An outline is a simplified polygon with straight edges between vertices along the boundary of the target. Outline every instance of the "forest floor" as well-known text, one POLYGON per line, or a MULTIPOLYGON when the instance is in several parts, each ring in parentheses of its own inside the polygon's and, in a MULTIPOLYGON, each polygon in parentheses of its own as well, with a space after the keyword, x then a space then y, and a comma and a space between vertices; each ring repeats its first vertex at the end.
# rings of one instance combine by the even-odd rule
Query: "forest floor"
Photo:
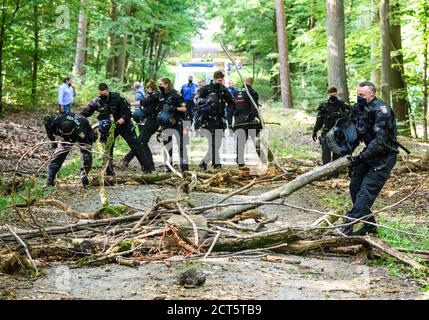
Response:
MULTIPOLYGON (((284 255, 262 252, 254 252, 250 254, 237 254, 214 255, 200 263, 207 278, 205 285, 196 289, 185 289, 177 284, 177 276, 189 263, 179 257, 157 262, 146 263, 134 268, 113 264, 107 264, 95 267, 79 267, 72 263, 42 261, 42 275, 36 279, 0 274, 0 299, 236 299, 427 299, 429 291, 427 273, 421 274, 390 259, 369 260, 337 254, 323 253, 301 255, 284 255)), ((409 232, 424 233, 426 237, 415 237, 380 227, 378 236, 396 247, 429 250, 429 170, 427 166, 420 166, 429 151, 429 145, 412 139, 400 138, 413 152, 409 158, 402 153, 400 159, 374 206, 375 210, 394 204, 408 195, 420 184, 420 189, 409 199, 382 212, 378 218, 379 223, 409 232)), ((270 143, 281 164, 296 163, 299 167, 297 174, 309 170, 320 163, 319 145, 311 141, 311 129, 315 119, 302 111, 289 110, 281 112, 285 115, 279 118, 279 110, 267 111, 266 121, 278 122, 282 117, 281 126, 270 126, 270 143)), ((10 112, 0 123, 0 159, 1 183, 5 189, 18 160, 25 150, 44 139, 41 112, 10 112)), ((325 180, 313 183, 287 197, 288 203, 305 208, 344 213, 351 207, 348 192, 349 178, 343 172, 339 179, 325 180)), ((58 188, 48 190, 38 189, 41 197, 54 197, 81 211, 91 211, 101 206, 98 187, 80 188, 78 181, 78 156, 74 156, 66 163, 58 180, 58 188)), ((125 202, 137 207, 149 209, 156 198, 167 198, 175 193, 175 188, 166 186, 142 185, 122 185, 107 188, 110 201, 125 202)), ((321 216, 300 210, 268 205, 264 205, 258 209, 268 217, 279 216, 276 226, 303 226, 321 216)), ((5 231, 4 224, 25 228, 10 207, 10 197, 4 192, 0 197, 0 231, 5 231)), ((35 169, 46 165, 48 147, 43 147, 23 162, 20 170, 22 174, 34 173, 35 169)), ((71 220, 65 213, 59 213, 44 215, 40 213, 36 218, 47 226, 63 225, 71 220)), ((192 192, 189 200, 197 205, 212 203, 223 198, 221 194, 192 192)), ((253 189, 248 195, 235 196, 233 200, 245 201, 271 188, 265 186, 253 189)), ((199 159, 204 152, 200 138, 191 148, 191 158, 199 159)), ((156 162, 160 163, 162 159, 160 147, 153 140, 156 162)), ((117 153, 117 160, 127 150, 121 145, 117 153)), ((232 159, 223 158, 226 167, 233 167, 232 159)), ((253 164, 258 162, 254 154, 247 159, 253 164)), ((38 184, 43 184, 43 170, 38 184)), ((224 149, 233 150, 233 146, 227 145, 224 149)), ((133 172, 133 166, 129 169, 116 168, 133 172)))

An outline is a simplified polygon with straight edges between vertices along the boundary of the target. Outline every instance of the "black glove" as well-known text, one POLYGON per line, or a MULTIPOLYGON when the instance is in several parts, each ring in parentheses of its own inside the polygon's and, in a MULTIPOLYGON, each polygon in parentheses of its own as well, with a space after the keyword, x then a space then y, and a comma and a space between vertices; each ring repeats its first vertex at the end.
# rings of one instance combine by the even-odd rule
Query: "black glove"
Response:
POLYGON ((98 138, 98 134, 95 130, 91 130, 91 132, 89 134, 89 141, 92 142, 96 142, 98 138))
POLYGON ((313 141, 316 142, 317 140, 317 132, 313 132, 312 137, 313 141))
POLYGON ((350 155, 346 158, 352 162, 352 166, 354 167, 357 166, 362 163, 363 160, 361 155, 360 154, 357 156, 352 156, 350 155))
POLYGON ((50 145, 53 150, 56 150, 58 146, 58 144, 53 142, 51 142, 50 145))

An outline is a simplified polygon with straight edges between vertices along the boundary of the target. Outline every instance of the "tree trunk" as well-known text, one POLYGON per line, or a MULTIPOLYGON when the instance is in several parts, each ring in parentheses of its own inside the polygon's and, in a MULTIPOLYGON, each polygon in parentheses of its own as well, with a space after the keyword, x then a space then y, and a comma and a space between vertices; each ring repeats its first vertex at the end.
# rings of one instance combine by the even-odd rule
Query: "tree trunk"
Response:
MULTIPOLYGON (((379 42, 380 44, 380 39, 377 32, 377 38, 371 41, 371 82, 375 84, 377 90, 381 90, 381 76, 380 61, 380 57, 379 53, 380 49, 379 42)), ((378 26, 380 23, 379 11, 375 1, 373 1, 371 23, 378 26)))
POLYGON ((400 22, 401 15, 399 3, 395 2, 390 8, 391 15, 390 26, 390 36, 393 54, 392 58, 391 73, 391 82, 392 106, 398 121, 398 128, 400 129, 402 134, 411 135, 410 121, 409 116, 409 109, 410 107, 408 99, 407 87, 405 82, 404 65, 402 49, 401 28, 401 20, 400 22))
MULTIPOLYGON (((112 78, 116 76, 117 72, 117 67, 115 62, 115 58, 117 55, 117 38, 116 31, 113 27, 109 32, 108 41, 107 39, 108 44, 109 56, 107 63, 106 70, 106 74, 107 78, 112 78)), ((111 9, 110 16, 112 21, 116 22, 118 17, 118 10, 116 1, 111 0, 111 9)))
POLYGON ((39 61, 39 30, 40 32, 39 23, 39 13, 38 6, 37 2, 35 2, 33 7, 33 11, 34 15, 33 14, 34 24, 34 50, 33 57, 32 76, 32 80, 31 91, 32 101, 35 102, 37 101, 37 80, 39 61))
POLYGON ((2 11, 1 23, 0 30, 0 114, 3 113, 3 86, 4 82, 3 71, 3 60, 4 46, 6 31, 6 11, 5 13, 6 8, 5 7, 2 11))
POLYGON ((424 42, 425 40, 424 49, 424 56, 423 79, 423 128, 424 140, 427 141, 428 139, 428 97, 429 93, 428 86, 428 49, 429 43, 427 38, 426 40, 426 36, 428 29, 428 23, 426 22, 424 26, 423 36, 424 42))
POLYGON ((73 69, 73 73, 74 75, 82 78, 84 75, 84 71, 86 51, 85 49, 87 40, 88 22, 85 11, 86 0, 81 0, 81 6, 79 16, 79 20, 77 40, 76 49, 75 59, 75 63, 73 69))
POLYGON ((341 0, 327 0, 326 4, 327 8, 327 34, 328 40, 327 44, 328 52, 328 81, 329 87, 336 87, 338 90, 339 98, 349 103, 349 98, 345 62, 345 34, 344 11, 344 2, 341 0))
POLYGON ((391 51, 390 26, 389 21, 389 0, 381 0, 380 5, 380 27, 382 56, 381 61, 381 86, 382 98, 387 104, 391 104, 390 90, 391 74, 391 59, 390 55, 391 51))
POLYGON ((284 0, 276 0, 276 18, 278 46, 279 57, 280 67, 280 77, 281 95, 282 103, 283 107, 288 108, 293 108, 292 92, 291 85, 291 78, 289 62, 288 53, 288 41, 286 31, 286 24, 284 4, 284 0))
POLYGON ((341 169, 350 166, 351 162, 345 157, 343 157, 325 165, 312 170, 311 171, 297 177, 293 180, 285 185, 262 194, 250 200, 249 199, 249 204, 230 207, 222 211, 213 211, 203 214, 208 218, 225 219, 229 219, 240 213, 257 208, 262 205, 258 202, 272 201, 289 195, 310 183, 316 181, 341 169))

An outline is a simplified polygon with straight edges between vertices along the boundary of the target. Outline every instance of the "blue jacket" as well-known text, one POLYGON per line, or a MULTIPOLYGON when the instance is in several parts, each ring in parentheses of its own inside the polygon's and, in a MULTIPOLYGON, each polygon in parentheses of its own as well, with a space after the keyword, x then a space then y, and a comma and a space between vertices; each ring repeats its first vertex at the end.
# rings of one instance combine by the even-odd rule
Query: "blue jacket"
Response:
POLYGON ((229 87, 227 88, 229 92, 230 92, 233 97, 234 95, 237 91, 238 90, 237 87, 231 88, 229 87))
POLYGON ((74 97, 76 94, 72 87, 65 83, 64 83, 59 87, 58 94, 58 104, 62 106, 69 105, 73 104, 74 100, 74 97))
POLYGON ((135 92, 135 101, 143 101, 145 97, 145 94, 144 89, 145 88, 141 87, 135 92))
POLYGON ((196 93, 198 86, 197 84, 193 83, 189 83, 184 85, 183 84, 181 91, 182 96, 185 101, 192 101, 195 93, 196 93))

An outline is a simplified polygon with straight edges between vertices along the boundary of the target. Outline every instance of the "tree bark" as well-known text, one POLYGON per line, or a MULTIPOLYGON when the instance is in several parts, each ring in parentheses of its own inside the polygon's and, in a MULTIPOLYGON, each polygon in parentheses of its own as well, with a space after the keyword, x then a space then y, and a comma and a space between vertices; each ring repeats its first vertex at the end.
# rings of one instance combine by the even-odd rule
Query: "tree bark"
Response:
POLYGON ((293 104, 291 82, 291 78, 289 62, 288 53, 288 41, 286 31, 286 24, 284 4, 284 0, 276 0, 276 20, 277 30, 278 48, 280 67, 280 75, 281 95, 282 103, 283 107, 288 108, 293 108, 293 104))
POLYGON ((427 141, 428 139, 428 97, 429 93, 428 86, 428 51, 429 41, 426 37, 428 30, 428 23, 426 22, 424 26, 423 34, 424 48, 424 56, 423 79, 423 128, 424 140, 427 141))
MULTIPOLYGON (((115 28, 111 28, 107 41, 108 44, 109 56, 107 63, 106 70, 106 74, 107 78, 112 78, 116 76, 117 66, 116 68, 115 58, 117 54, 117 39, 116 30, 113 29, 115 28)), ((111 9, 110 16, 112 21, 116 22, 118 17, 118 10, 116 1, 112 0, 111 3, 111 9)))
POLYGON ((75 59, 75 63, 73 69, 73 73, 75 76, 82 77, 84 76, 84 71, 86 51, 85 49, 87 40, 88 24, 88 20, 85 11, 86 0, 81 0, 81 6, 79 16, 79 20, 77 40, 76 49, 75 59))
POLYGON ((262 194, 250 200, 249 199, 249 204, 230 207, 222 211, 211 211, 204 214, 207 218, 223 219, 225 220, 231 218, 240 213, 257 208, 262 204, 252 202, 261 202, 272 201, 289 195, 308 184, 318 180, 335 172, 343 168, 350 166, 351 162, 345 157, 344 157, 325 165, 312 170, 311 171, 299 176, 285 185, 262 194))
POLYGON ((327 34, 328 64, 328 81, 329 87, 334 87, 338 88, 339 98, 349 103, 349 98, 345 62, 345 33, 344 10, 344 2, 341 0, 327 0, 326 4, 327 8, 327 34))
MULTIPOLYGON (((377 32, 377 38, 371 41, 371 82, 375 84, 377 90, 381 90, 381 80, 380 57, 380 47, 379 42, 380 44, 380 39, 377 32)), ((373 1, 371 24, 379 26, 380 24, 380 20, 379 11, 375 1, 373 1)))
POLYGON ((32 101, 35 102, 37 101, 37 83, 38 77, 39 55, 39 33, 40 29, 39 24, 39 13, 38 6, 37 2, 35 2, 33 7, 34 31, 34 50, 33 54, 32 73, 32 80, 31 91, 32 101))
POLYGON ((6 15, 5 10, 6 9, 2 10, 2 18, 0 30, 0 114, 3 113, 3 86, 4 82, 3 73, 3 61, 4 41, 6 25, 6 15))
POLYGON ((405 80, 403 55, 402 51, 401 22, 400 20, 401 16, 400 7, 399 3, 396 1, 391 4, 390 11, 391 15, 390 26, 390 36, 393 56, 391 55, 391 83, 392 106, 398 121, 398 127, 401 131, 402 134, 411 135, 409 113, 410 105, 409 105, 407 88, 405 80))
POLYGON ((390 28, 389 17, 389 0, 380 0, 380 27, 382 56, 381 60, 382 64, 381 71, 381 86, 382 98, 387 104, 391 104, 390 90, 391 74, 391 56, 390 58, 391 50, 390 28))

